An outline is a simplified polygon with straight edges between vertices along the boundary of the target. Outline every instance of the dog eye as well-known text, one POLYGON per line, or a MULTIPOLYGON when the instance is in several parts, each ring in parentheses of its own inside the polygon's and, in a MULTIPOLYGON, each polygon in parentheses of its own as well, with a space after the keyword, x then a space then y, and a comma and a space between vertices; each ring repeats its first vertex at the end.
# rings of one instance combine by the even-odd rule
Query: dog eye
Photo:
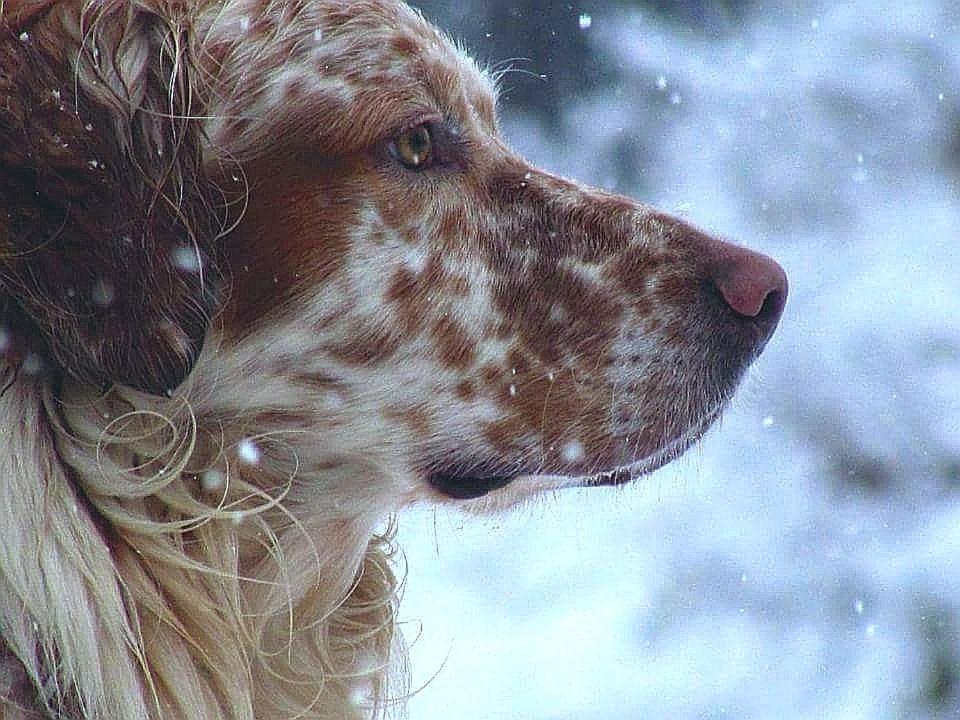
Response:
POLYGON ((433 161, 433 139, 431 130, 428 124, 421 124, 402 133, 393 140, 390 145, 391 154, 408 169, 421 170, 430 166, 433 161))

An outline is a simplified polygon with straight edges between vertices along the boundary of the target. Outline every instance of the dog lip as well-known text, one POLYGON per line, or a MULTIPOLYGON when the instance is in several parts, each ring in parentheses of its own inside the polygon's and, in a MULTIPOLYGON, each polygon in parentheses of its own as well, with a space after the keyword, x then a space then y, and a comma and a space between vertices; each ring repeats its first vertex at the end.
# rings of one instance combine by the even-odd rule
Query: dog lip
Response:
POLYGON ((636 476, 633 470, 629 467, 621 467, 592 476, 583 481, 582 487, 619 486, 631 482, 636 476))
POLYGON ((567 488, 610 487, 625 485, 643 475, 650 473, 674 459, 688 447, 690 443, 684 443, 678 446, 668 448, 649 457, 630 464, 615 467, 588 475, 576 474, 533 472, 529 473, 486 475, 477 472, 462 474, 448 471, 431 473, 426 477, 429 485, 446 497, 456 500, 473 500, 506 487, 516 481, 521 485, 533 484, 543 490, 559 490, 567 488))
POLYGON ((565 481, 559 483, 559 487, 613 487, 628 484, 642 476, 650 474, 683 455, 690 447, 698 441, 722 411, 722 403, 706 414, 699 423, 661 449, 647 456, 628 464, 618 466, 611 469, 573 478, 560 477, 565 481))
POLYGON ((628 484, 641 476, 650 474, 676 459, 686 451, 696 439, 690 439, 670 446, 652 455, 631 464, 618 467, 592 475, 578 478, 577 487, 613 487, 628 484))
POLYGON ((427 480, 430 485, 444 495, 452 499, 463 500, 476 499, 510 484, 518 476, 504 476, 460 475, 443 472, 437 472, 428 476, 427 480))
POLYGON ((726 401, 708 410, 699 421, 678 437, 652 453, 627 463, 613 465, 605 470, 596 470, 589 473, 560 472, 550 472, 543 469, 506 473, 490 464, 479 463, 448 466, 426 474, 427 483, 441 494, 454 500, 474 500, 515 483, 540 491, 556 491, 569 488, 613 487, 627 484, 645 475, 650 474, 681 456, 698 441, 721 413, 726 401))

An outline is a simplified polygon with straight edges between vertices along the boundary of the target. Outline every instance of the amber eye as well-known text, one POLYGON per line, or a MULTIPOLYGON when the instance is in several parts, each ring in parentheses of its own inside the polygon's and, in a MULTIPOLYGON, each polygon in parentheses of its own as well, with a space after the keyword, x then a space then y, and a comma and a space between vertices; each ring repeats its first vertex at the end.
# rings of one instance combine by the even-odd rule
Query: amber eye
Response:
POLYGON ((398 161, 408 168, 418 170, 426 168, 433 162, 433 141, 431 131, 427 124, 421 124, 402 133, 393 140, 390 146, 392 153, 398 161))

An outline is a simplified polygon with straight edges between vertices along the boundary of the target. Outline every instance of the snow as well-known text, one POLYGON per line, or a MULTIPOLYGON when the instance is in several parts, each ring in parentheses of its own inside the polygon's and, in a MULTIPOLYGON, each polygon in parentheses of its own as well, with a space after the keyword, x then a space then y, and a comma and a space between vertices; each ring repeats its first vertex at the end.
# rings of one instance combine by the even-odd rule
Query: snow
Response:
POLYGON ((38 375, 43 368, 43 362, 40 356, 34 353, 30 352, 25 357, 21 365, 21 370, 28 375, 38 375))
POLYGON ((179 246, 172 251, 171 256, 174 266, 184 272, 197 273, 202 269, 201 260, 195 247, 179 246))
POLYGON ((245 438, 238 443, 237 450, 238 457, 243 463, 251 465, 257 464, 260 460, 261 454, 260 450, 252 439, 245 438))
POLYGON ((582 443, 578 440, 571 440, 562 447, 561 454, 562 458, 565 462, 572 463, 578 462, 584 459, 585 452, 582 443))
POLYGON ((216 493, 221 492, 225 488, 226 480, 225 475, 221 471, 214 469, 204 470, 200 475, 200 482, 201 488, 204 493, 216 493))
POLYGON ((413 720, 456 716, 462 720, 521 718, 528 720, 739 719, 960 718, 960 669, 960 450, 960 104, 960 6, 950 0, 856 0, 841 4, 803 2, 784 12, 759 12, 745 27, 707 37, 647 13, 594 12, 590 38, 600 59, 623 73, 616 84, 573 101, 557 134, 524 117, 504 117, 506 133, 523 154, 554 171, 636 196, 776 257, 790 275, 791 291, 782 325, 721 423, 688 456, 625 489, 574 491, 547 498, 540 504, 487 520, 443 510, 406 513, 399 527, 409 572, 400 616, 409 620, 415 687, 427 685, 409 701, 413 720), (645 151, 631 172, 616 166, 631 145, 645 151))
POLYGON ((112 284, 108 280, 101 278, 94 285, 91 291, 91 296, 94 303, 101 307, 108 307, 115 301, 115 290, 112 284))

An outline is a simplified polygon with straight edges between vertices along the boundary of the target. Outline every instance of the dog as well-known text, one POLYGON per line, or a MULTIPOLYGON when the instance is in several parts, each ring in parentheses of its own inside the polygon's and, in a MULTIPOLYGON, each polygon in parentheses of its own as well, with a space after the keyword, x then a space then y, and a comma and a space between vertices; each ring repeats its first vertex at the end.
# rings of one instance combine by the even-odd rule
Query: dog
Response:
POLYGON ((718 416, 779 322, 787 295, 786 274, 772 259, 715 238, 652 207, 565 180, 531 166, 506 145, 498 129, 496 79, 414 11, 394 0, 0 0, 0 572, 0 719, 240 720, 377 717, 403 711, 405 650, 395 622, 397 580, 392 570, 392 517, 412 503, 445 503, 478 512, 496 511, 561 488, 617 485, 659 468, 696 442, 718 416))

